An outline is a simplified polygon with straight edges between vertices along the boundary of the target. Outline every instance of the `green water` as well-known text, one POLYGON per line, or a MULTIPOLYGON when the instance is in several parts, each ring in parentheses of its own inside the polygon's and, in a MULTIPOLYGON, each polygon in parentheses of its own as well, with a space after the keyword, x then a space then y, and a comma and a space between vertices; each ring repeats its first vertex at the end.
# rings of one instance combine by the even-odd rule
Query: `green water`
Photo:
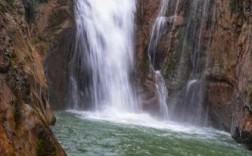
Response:
MULTIPOLYGON (((200 130, 191 129, 183 131, 168 129, 160 129, 134 125, 128 124, 116 123, 100 120, 89 119, 72 113, 62 112, 57 112, 57 121, 56 126, 52 127, 54 133, 61 144, 69 156, 144 156, 149 156, 147 155, 156 156, 252 156, 251 152, 247 150, 241 145, 237 144, 228 134, 210 129, 200 130)), ((184 129, 180 125, 179 129, 184 129)))

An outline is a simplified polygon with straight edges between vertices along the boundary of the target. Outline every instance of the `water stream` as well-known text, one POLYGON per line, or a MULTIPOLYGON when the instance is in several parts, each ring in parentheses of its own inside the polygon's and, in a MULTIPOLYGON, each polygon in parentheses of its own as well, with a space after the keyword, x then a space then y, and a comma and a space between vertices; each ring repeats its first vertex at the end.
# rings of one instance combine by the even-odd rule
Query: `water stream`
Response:
POLYGON ((156 121, 146 115, 144 116, 134 116, 126 115, 119 120, 116 118, 107 118, 101 117, 85 112, 57 112, 57 123, 53 130, 56 136, 69 156, 252 156, 251 152, 245 149, 242 145, 238 145, 231 137, 228 133, 212 129, 208 129, 193 127, 189 125, 184 126, 176 124, 177 123, 156 121))

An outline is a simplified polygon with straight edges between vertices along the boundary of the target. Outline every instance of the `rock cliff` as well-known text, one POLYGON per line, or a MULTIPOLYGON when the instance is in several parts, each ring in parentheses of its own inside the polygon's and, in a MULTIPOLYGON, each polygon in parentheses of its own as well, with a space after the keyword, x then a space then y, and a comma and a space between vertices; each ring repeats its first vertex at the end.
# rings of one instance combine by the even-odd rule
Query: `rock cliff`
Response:
POLYGON ((0 151, 1 155, 22 155, 26 156, 33 155, 65 155, 65 153, 55 138, 49 126, 55 123, 55 117, 48 102, 47 85, 44 73, 43 62, 43 58, 52 44, 56 42, 61 30, 66 29, 68 23, 57 24, 63 21, 57 17, 65 18, 65 14, 63 6, 66 6, 67 1, 60 1, 52 0, 49 2, 41 0, 32 1, 28 0, 0 0, 0 83, 0 115, 1 121, 0 132, 0 151), (59 30, 60 25, 63 28, 59 30))
MULTIPOLYGON (((202 100, 202 108, 201 117, 203 121, 208 120, 206 124, 217 128, 224 129, 232 134, 236 141, 247 144, 251 149, 252 133, 252 111, 251 84, 252 42, 252 29, 251 25, 252 11, 252 0, 241 0, 237 1, 231 0, 209 0, 205 1, 189 0, 184 1, 174 0, 170 0, 167 6, 167 10, 164 16, 165 21, 157 47, 154 66, 161 71, 165 79, 169 93, 168 105, 171 111, 176 113, 171 118, 186 121, 186 118, 181 117, 186 112, 193 116, 195 112, 191 110, 195 105, 190 104, 190 100, 197 102, 202 100), (192 91, 196 96, 185 92, 198 80, 202 83, 200 89, 202 94, 192 91), (181 103, 181 98, 186 98, 187 101, 181 103), (196 98, 200 95, 202 95, 203 99, 196 98), (189 97, 197 97, 194 99, 189 97)), ((146 71, 140 82, 147 82, 148 78, 151 74, 148 70, 147 56, 148 43, 154 22, 158 15, 160 0, 152 1, 144 1, 138 0, 137 25, 137 57, 138 73, 142 73, 146 71)))

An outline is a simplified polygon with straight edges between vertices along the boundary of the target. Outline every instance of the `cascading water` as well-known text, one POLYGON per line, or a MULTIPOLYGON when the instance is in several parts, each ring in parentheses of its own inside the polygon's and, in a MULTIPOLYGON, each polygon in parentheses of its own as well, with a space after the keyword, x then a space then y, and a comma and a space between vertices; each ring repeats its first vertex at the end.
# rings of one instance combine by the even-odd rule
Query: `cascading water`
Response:
POLYGON ((202 39, 206 36, 211 36, 211 31, 214 24, 215 16, 209 16, 209 12, 212 11, 211 0, 202 1, 194 0, 190 5, 190 10, 189 15, 187 20, 186 33, 183 43, 182 49, 182 53, 179 65, 178 71, 179 75, 179 79, 181 79, 183 71, 184 66, 183 62, 185 61, 184 54, 190 52, 190 61, 192 65, 192 70, 189 77, 190 77, 186 84, 181 91, 177 96, 172 102, 171 106, 173 119, 184 122, 188 122, 199 125, 207 125, 208 107, 203 103, 204 99, 204 89, 205 87, 204 78, 202 74, 203 72, 207 56, 208 47, 210 40, 205 41, 202 39), (208 45, 205 47, 203 46, 202 42, 208 42, 204 45, 208 45), (209 29, 206 25, 210 25, 209 29), (187 48, 191 46, 191 49, 187 48), (203 33, 204 30, 208 30, 206 31, 203 33))
POLYGON ((162 75, 161 75, 160 71, 155 71, 155 76, 156 86, 158 93, 159 98, 158 96, 160 107, 160 108, 159 112, 162 118, 164 119, 168 119, 168 110, 167 101, 166 103, 168 96, 168 90, 167 90, 165 82, 162 75))
POLYGON ((154 24, 152 32, 149 46, 148 50, 149 60, 151 61, 150 66, 151 66, 150 69, 155 76, 156 89, 158 94, 158 99, 160 107, 159 113, 160 113, 163 119, 168 119, 168 110, 167 101, 166 103, 168 96, 168 90, 167 90, 165 82, 162 75, 160 71, 155 71, 155 64, 156 62, 155 57, 158 44, 158 43, 160 40, 161 34, 167 21, 167 20, 164 16, 167 10, 169 2, 169 0, 163 0, 160 5, 160 11, 158 16, 154 24))
POLYGON ((76 47, 71 66, 71 86, 72 100, 75 109, 82 109, 86 99, 90 98, 87 103, 92 103, 87 107, 97 111, 102 111, 108 109, 112 110, 113 109, 122 112, 137 112, 138 108, 133 89, 131 85, 130 76, 132 72, 134 63, 134 15, 136 8, 135 0, 76 0, 75 9, 77 29, 76 38, 76 47))
POLYGON ((165 14, 167 11, 168 6, 169 4, 169 0, 162 0, 162 2, 160 4, 160 11, 157 18, 154 24, 153 28, 149 45, 148 49, 148 53, 151 61, 152 66, 155 66, 156 60, 156 55, 157 47, 162 35, 163 30, 166 25, 167 19, 165 16, 165 14))
MULTIPOLYGON (((168 90, 167 90, 165 81, 160 71, 155 71, 155 67, 158 66, 158 62, 156 59, 158 44, 159 44, 167 25, 172 23, 171 31, 175 30, 175 25, 177 18, 178 8, 180 1, 181 0, 177 0, 175 4, 176 4, 175 9, 171 18, 166 17, 171 1, 169 0, 163 0, 160 4, 160 10, 155 22, 153 28, 149 45, 148 49, 149 59, 150 61, 151 59, 151 69, 152 71, 155 75, 156 87, 158 91, 159 100, 160 106, 160 111, 163 117, 167 119, 169 114, 168 109, 167 102, 168 94, 168 90)), ((170 33, 169 38, 170 40, 172 37, 170 33)), ((166 50, 169 51, 169 49, 166 50)))
MULTIPOLYGON (((74 109, 89 109, 97 111, 112 110, 119 112, 132 113, 141 112, 131 84, 131 80, 130 76, 133 72, 134 60, 134 14, 136 7, 135 0, 124 0, 119 3, 118 0, 109 0, 105 1, 93 0, 78 0, 75 8, 76 16, 77 29, 76 40, 76 47, 71 66, 71 85, 72 101, 74 104, 74 109)), ((188 29, 193 25, 193 16, 200 14, 194 9, 189 17, 189 21, 186 27, 188 32, 198 37, 198 43, 196 50, 192 51, 192 61, 193 67, 191 79, 178 96, 175 101, 172 101, 172 112, 176 114, 181 114, 182 120, 190 118, 190 122, 197 122, 193 120, 200 118, 203 111, 202 102, 204 97, 203 92, 203 83, 200 78, 201 66, 202 61, 199 57, 201 46, 202 29, 206 20, 202 20, 199 25, 196 25, 192 31, 188 29), (198 107, 193 111, 188 111, 187 107, 198 107), (198 26, 200 31, 195 31, 198 26)), ((151 71, 155 76, 156 87, 160 108, 159 114, 163 118, 167 119, 168 115, 167 99, 168 93, 164 79, 160 71, 155 71, 157 48, 167 24, 172 24, 170 31, 174 31, 177 18, 180 0, 175 1, 169 0, 162 0, 160 7, 160 11, 154 25, 148 50, 150 61, 151 59, 151 71), (167 17, 167 13, 170 14, 173 12, 172 17, 167 17), (170 7, 173 3, 175 7, 170 7), (168 9, 173 8, 173 10, 168 9)), ((203 3, 201 16, 205 17, 209 1, 203 3)), ((201 4, 195 0, 195 4, 190 5, 194 7, 201 4)), ((169 37, 170 41, 172 37, 170 33, 169 37)), ((185 38, 184 43, 189 39, 185 38)), ((183 44, 183 51, 185 45, 183 44)))
MULTIPOLYGON (((183 122, 188 122, 200 125, 204 125, 207 118, 207 109, 204 105, 204 90, 205 86, 202 74, 206 60, 206 58, 208 47, 204 47, 204 43, 210 41, 205 41, 205 36, 210 36, 212 27, 214 22, 214 17, 209 16, 209 14, 212 10, 211 0, 202 1, 194 0, 191 3, 187 2, 189 5, 187 13, 188 15, 185 22, 186 24, 184 30, 180 28, 179 32, 176 25, 179 18, 179 8, 181 1, 179 0, 162 0, 160 12, 157 18, 152 31, 150 43, 148 51, 153 68, 159 68, 163 71, 168 71, 160 63, 159 48, 160 43, 163 41, 164 35, 168 34, 169 45, 165 53, 160 55, 166 55, 170 52, 174 51, 173 46, 174 40, 178 40, 175 36, 178 31, 181 38, 182 35, 182 41, 180 57, 178 64, 171 64, 176 67, 175 75, 176 79, 172 81, 180 83, 183 82, 185 77, 187 77, 187 81, 181 91, 169 100, 170 114, 172 120, 183 122), (186 59, 191 65, 191 70, 186 63, 186 59), (210 29, 206 28, 210 24, 210 29), (189 70, 191 73, 187 74, 189 70)), ((171 61, 168 56, 164 62, 168 62, 171 61)))

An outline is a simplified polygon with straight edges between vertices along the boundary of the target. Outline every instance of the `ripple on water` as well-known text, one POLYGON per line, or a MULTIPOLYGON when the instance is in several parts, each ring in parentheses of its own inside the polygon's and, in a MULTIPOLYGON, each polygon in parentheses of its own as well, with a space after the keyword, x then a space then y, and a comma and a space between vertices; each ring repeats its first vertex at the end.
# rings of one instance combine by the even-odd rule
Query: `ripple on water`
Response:
POLYGON ((122 122, 112 119, 107 119, 105 118, 101 119, 94 115, 93 117, 82 112, 59 112, 56 113, 58 121, 53 129, 54 133, 63 147, 70 156, 87 156, 100 155, 104 156, 123 155, 138 155, 173 156, 252 156, 251 152, 247 150, 242 146, 238 144, 226 133, 210 129, 199 129, 195 127, 185 127, 172 123, 162 122, 156 123, 164 125, 151 127, 152 123, 147 125, 145 120, 137 124, 139 118, 135 121, 131 118, 129 123, 125 118, 122 122))

